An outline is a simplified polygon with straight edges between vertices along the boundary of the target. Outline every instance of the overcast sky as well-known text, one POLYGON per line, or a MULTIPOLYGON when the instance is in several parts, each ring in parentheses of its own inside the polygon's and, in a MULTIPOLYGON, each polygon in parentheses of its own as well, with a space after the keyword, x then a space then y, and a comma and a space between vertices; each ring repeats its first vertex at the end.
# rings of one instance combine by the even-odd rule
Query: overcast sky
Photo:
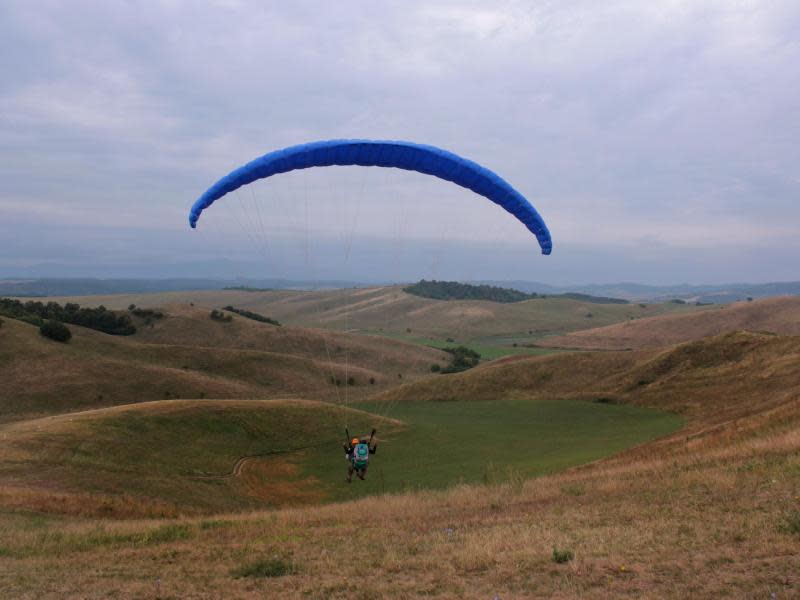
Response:
POLYGON ((630 281, 653 283, 800 280, 800 3, 795 1, 469 2, 426 1, 370 2, 154 2, 3 1, 0 12, 0 277, 19 274, 40 263, 64 265, 64 273, 145 275, 179 274, 185 263, 240 262, 230 275, 377 280, 428 277, 538 280, 555 283, 630 281), (198 232, 186 225, 188 207, 209 185, 235 167, 278 147, 331 138, 405 139, 440 146, 477 161, 504 176, 537 207, 551 229, 555 248, 550 258, 539 255, 535 239, 504 211, 464 190, 423 176, 380 169, 321 169, 298 172, 253 185, 252 193, 224 199, 203 215, 198 232))

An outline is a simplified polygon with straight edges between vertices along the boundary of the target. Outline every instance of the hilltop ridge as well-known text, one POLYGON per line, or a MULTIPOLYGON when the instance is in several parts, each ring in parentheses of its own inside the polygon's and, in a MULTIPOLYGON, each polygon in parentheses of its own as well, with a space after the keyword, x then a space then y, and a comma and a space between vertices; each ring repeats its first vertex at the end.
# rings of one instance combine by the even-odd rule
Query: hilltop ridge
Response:
POLYGON ((786 335, 800 335, 800 296, 784 296, 748 302, 740 302, 726 306, 706 307, 700 312, 659 315, 566 334, 541 340, 539 344, 543 346, 579 349, 636 349, 661 347, 737 330, 761 331, 786 335))

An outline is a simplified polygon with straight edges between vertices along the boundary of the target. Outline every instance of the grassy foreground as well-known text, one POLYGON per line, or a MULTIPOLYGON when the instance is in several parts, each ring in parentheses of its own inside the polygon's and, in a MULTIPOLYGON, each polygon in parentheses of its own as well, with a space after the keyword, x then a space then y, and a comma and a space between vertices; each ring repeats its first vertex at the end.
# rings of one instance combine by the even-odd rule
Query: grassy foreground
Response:
MULTIPOLYGON (((86 515, 171 515, 321 503, 389 492, 448 487, 458 483, 516 481, 595 460, 675 430, 682 422, 676 415, 630 406, 615 406, 578 401, 414 402, 402 405, 363 404, 347 409, 324 403, 304 401, 183 401, 153 402, 36 420, 1 427, 0 482, 24 483, 30 491, 59 489, 64 495, 61 504, 39 505, 41 509, 86 515), (341 448, 346 425, 354 435, 378 428, 380 444, 366 482, 343 483, 346 465, 341 448)), ((1 503, 14 504, 13 495, 1 503)))
MULTIPOLYGON (((530 480, 374 497, 331 505, 209 516, 130 520, 65 517, 31 512, 38 507, 32 500, 0 511, 0 589, 11 598, 273 598, 506 598, 798 598, 800 588, 800 339, 737 333, 652 353, 609 353, 511 359, 459 375, 430 379, 429 385, 407 385, 395 399, 407 396, 447 399, 451 394, 496 400, 500 384, 505 397, 603 397, 680 411, 687 419, 686 427, 671 435, 585 466, 530 480), (573 555, 566 563, 554 559, 573 555)), ((24 493, 10 482, 0 486, 0 497, 24 493)), ((331 476, 341 477, 341 464, 331 476)))
POLYGON ((710 435, 685 441, 682 437, 579 470, 515 484, 458 487, 445 492, 420 492, 329 506, 200 518, 131 521, 70 520, 27 513, 0 513, 0 587, 13 598, 118 597, 165 598, 345 598, 349 599, 476 598, 796 598, 800 587, 800 432, 796 402, 778 412, 744 419, 710 435), (574 553, 574 559, 561 565, 553 560, 553 548, 574 553), (351 560, 353 546, 363 551, 358 560, 351 560))

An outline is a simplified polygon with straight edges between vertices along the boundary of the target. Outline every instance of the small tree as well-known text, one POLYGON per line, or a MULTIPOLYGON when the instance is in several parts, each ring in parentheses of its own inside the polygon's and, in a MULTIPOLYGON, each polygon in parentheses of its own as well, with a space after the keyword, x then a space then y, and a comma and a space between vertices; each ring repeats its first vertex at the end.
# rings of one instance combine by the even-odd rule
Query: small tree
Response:
POLYGON ((43 336, 58 342, 67 343, 72 337, 71 331, 62 323, 54 320, 46 320, 40 327, 40 334, 43 336))
POLYGON ((216 309, 212 309, 209 316, 213 320, 220 322, 231 322, 233 318, 231 315, 227 315, 223 312, 216 309))

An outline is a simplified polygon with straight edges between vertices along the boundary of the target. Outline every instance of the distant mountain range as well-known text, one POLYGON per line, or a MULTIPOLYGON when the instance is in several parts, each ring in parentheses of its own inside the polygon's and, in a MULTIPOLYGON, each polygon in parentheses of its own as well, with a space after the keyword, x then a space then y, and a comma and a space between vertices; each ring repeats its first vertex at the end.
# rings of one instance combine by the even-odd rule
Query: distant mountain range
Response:
MULTIPOLYGON (((0 296, 69 296, 220 289, 233 287, 259 289, 337 289, 383 285, 390 282, 367 282, 335 280, 312 281, 279 279, 166 278, 9 278, 0 280, 0 296)), ((538 282, 485 280, 470 283, 483 284, 518 290, 523 292, 549 295, 584 294, 597 297, 616 298, 634 302, 660 302, 678 298, 689 302, 714 303, 727 303, 754 298, 760 298, 784 295, 800 295, 800 282, 779 282, 759 284, 740 283, 717 285, 695 285, 687 284, 656 286, 633 283, 595 284, 559 286, 538 282)))

